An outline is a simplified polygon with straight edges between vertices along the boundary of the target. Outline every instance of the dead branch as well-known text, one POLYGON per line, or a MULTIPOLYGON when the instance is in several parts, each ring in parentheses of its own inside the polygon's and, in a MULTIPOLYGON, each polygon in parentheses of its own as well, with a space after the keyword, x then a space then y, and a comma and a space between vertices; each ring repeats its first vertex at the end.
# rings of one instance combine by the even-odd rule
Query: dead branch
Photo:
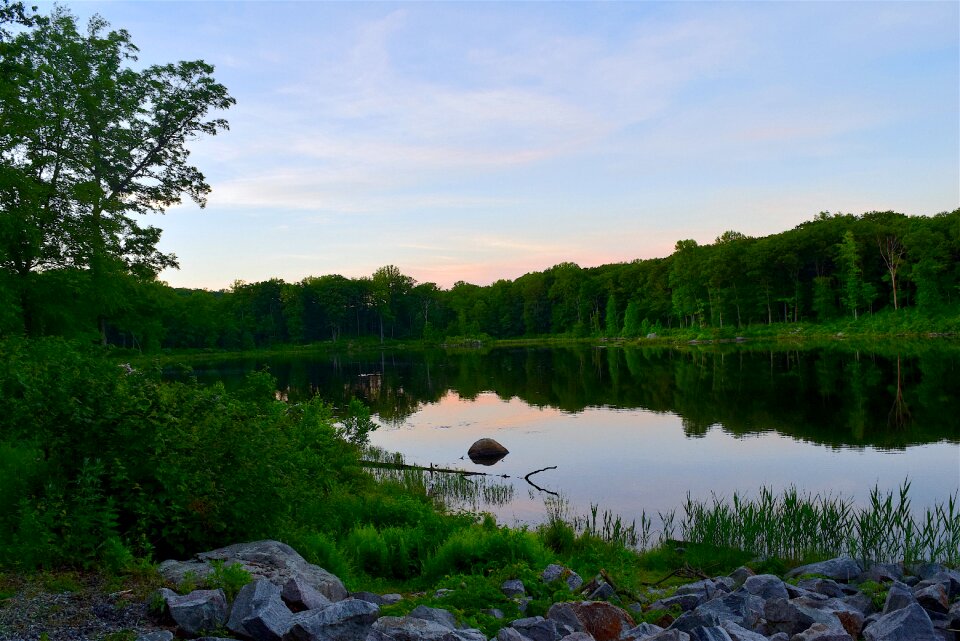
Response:
POLYGON ((530 477, 538 473, 549 470, 553 469, 557 469, 557 466, 551 466, 536 470, 531 472, 524 476, 524 480, 533 487, 539 491, 543 492, 559 497, 559 493, 548 490, 537 485, 537 484, 530 480, 530 477))

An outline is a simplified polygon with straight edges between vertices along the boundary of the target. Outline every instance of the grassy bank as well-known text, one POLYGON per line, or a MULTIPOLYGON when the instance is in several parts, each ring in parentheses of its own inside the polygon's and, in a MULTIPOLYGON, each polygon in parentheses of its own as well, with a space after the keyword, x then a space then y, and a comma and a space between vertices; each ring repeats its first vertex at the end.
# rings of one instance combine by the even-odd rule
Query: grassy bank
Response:
POLYGON ((264 373, 251 374, 240 389, 165 381, 152 368, 122 368, 99 351, 58 340, 12 341, 0 343, 0 568, 3 595, 18 588, 24 576, 58 576, 74 571, 93 572, 151 586, 152 563, 241 541, 270 538, 286 541, 311 561, 342 577, 350 589, 425 594, 395 607, 397 615, 419 603, 436 604, 432 595, 437 588, 457 589, 456 596, 442 601, 467 623, 490 631, 500 624, 482 610, 499 607, 509 617, 520 616, 517 606, 498 591, 503 580, 517 578, 534 587, 527 615, 543 614, 551 602, 575 595, 547 592, 535 578, 548 563, 561 563, 589 579, 603 569, 628 596, 686 566, 714 576, 753 560, 757 571, 781 571, 789 565, 848 552, 866 560, 932 560, 960 564, 960 518, 955 497, 913 520, 906 486, 899 495, 874 493, 872 504, 861 511, 841 497, 809 496, 797 491, 705 503, 693 501, 660 518, 656 530, 647 515, 629 524, 612 514, 571 515, 562 502, 551 505, 549 522, 537 528, 505 527, 475 511, 510 496, 495 480, 464 482, 463 477, 413 470, 367 470, 361 466, 366 429, 362 414, 344 423, 335 422, 330 407, 317 398, 296 405, 276 400, 274 381, 264 373))

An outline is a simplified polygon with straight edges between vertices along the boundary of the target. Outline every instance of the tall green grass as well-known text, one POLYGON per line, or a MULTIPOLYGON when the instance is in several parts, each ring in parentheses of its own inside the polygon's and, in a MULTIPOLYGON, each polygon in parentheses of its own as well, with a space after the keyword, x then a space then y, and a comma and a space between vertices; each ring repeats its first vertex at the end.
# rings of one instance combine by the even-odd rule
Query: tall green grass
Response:
MULTIPOLYGON (((504 506, 514 499, 515 489, 512 484, 498 481, 496 477, 478 475, 469 477, 460 474, 419 469, 370 467, 366 470, 379 482, 396 482, 407 491, 417 494, 425 494, 439 501, 447 509, 480 512, 483 508, 504 506)), ((388 451, 369 445, 364 451, 364 460, 373 462, 402 466, 407 463, 401 454, 388 451)))
POLYGON ((793 560, 829 557, 847 553, 864 562, 905 562, 930 561, 960 565, 960 513, 957 493, 927 509, 918 517, 914 517, 909 496, 910 482, 906 479, 898 490, 885 492, 876 487, 871 490, 869 504, 857 508, 852 499, 839 496, 804 493, 791 486, 778 495, 769 488, 762 488, 757 499, 749 499, 735 492, 730 501, 715 496, 709 501, 694 500, 688 494, 680 530, 685 540, 722 547, 741 549, 755 554, 793 560))

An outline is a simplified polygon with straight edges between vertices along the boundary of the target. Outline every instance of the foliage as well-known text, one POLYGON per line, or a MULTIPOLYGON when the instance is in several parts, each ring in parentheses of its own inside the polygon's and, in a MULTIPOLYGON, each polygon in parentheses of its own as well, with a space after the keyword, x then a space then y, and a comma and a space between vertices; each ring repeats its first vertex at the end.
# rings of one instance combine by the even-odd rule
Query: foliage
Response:
POLYGON ((793 486, 778 495, 768 488, 761 488, 759 496, 751 501, 735 493, 729 502, 715 497, 711 503, 687 499, 682 527, 683 539, 717 547, 741 550, 756 554, 795 560, 826 558, 845 553, 853 554, 864 563, 901 561, 907 563, 924 560, 953 564, 960 562, 960 519, 956 495, 927 509, 918 520, 912 515, 909 497, 910 482, 906 479, 897 493, 882 493, 876 486, 870 493, 870 505, 855 509, 852 500, 838 496, 802 494, 793 486))
POLYGON ((61 563, 90 564, 107 556, 114 565, 126 562, 116 543, 121 539, 133 554, 179 554, 241 538, 250 539, 278 533, 342 483, 360 482, 356 448, 337 437, 330 408, 318 399, 291 406, 274 399, 274 381, 264 373, 252 374, 242 390, 231 394, 221 386, 162 382, 157 372, 124 369, 104 359, 87 355, 71 344, 55 340, 4 342, 0 371, 0 454, 20 478, 10 485, 19 491, 1 492, 0 525, 6 543, 0 551, 0 563, 48 567, 61 563))
POLYGON ((31 274, 29 296, 24 300, 14 271, 0 271, 0 334, 22 332, 21 314, 26 304, 38 332, 87 340, 96 336, 96 321, 102 316, 104 335, 110 344, 147 351, 159 348, 248 349, 327 342, 346 348, 399 340, 471 345, 481 336, 483 341, 552 336, 571 338, 602 337, 644 340, 649 332, 679 340, 788 335, 792 332, 916 334, 957 331, 960 279, 960 209, 928 217, 874 211, 861 216, 824 214, 791 230, 756 239, 728 231, 709 244, 681 240, 671 256, 583 269, 569 262, 482 287, 460 281, 448 290, 414 280, 389 264, 368 277, 311 276, 292 284, 275 278, 255 283, 238 282, 225 291, 173 289, 153 280, 115 268, 97 282, 90 270, 52 269, 31 274), (94 307, 72 295, 74 291, 97 292, 110 306, 94 307))
POLYGON ((233 600, 242 587, 253 580, 252 575, 239 563, 234 563, 226 566, 223 560, 211 560, 212 570, 205 579, 205 583, 208 589, 223 589, 229 602, 233 600))
POLYGON ((139 224, 138 215, 159 212, 180 202, 185 194, 202 206, 210 189, 202 173, 188 162, 188 143, 202 134, 213 135, 228 126, 224 119, 207 117, 210 112, 229 108, 234 102, 224 86, 213 80, 213 67, 200 60, 136 68, 136 48, 125 30, 108 31, 108 23, 98 16, 91 18, 84 33, 69 10, 56 6, 50 15, 33 19, 1 48, 5 90, 0 95, 0 265, 16 292, 24 329, 33 335, 44 332, 38 312, 55 301, 37 300, 37 281, 49 281, 48 274, 89 272, 88 288, 82 291, 94 307, 94 315, 122 315, 122 276, 151 279, 162 268, 176 265, 175 257, 158 251, 159 229, 139 224))

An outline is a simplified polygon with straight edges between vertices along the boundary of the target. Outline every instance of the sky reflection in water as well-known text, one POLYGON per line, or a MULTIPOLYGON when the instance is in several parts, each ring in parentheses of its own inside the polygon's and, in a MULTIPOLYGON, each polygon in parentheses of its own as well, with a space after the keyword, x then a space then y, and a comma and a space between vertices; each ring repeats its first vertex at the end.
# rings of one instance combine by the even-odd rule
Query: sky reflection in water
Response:
POLYGON ((852 497, 858 502, 867 501, 870 488, 894 489, 908 476, 912 482, 911 497, 915 510, 943 500, 960 486, 960 446, 947 442, 913 446, 900 450, 881 450, 871 447, 834 447, 798 440, 772 432, 736 437, 715 426, 702 437, 686 437, 679 415, 636 409, 588 408, 578 414, 531 406, 518 399, 503 400, 490 391, 465 400, 451 390, 438 403, 427 403, 401 423, 386 425, 373 434, 372 444, 403 453, 409 463, 444 466, 509 475, 517 490, 512 504, 492 510, 503 523, 543 521, 545 496, 523 481, 524 474, 549 466, 558 467, 535 475, 536 484, 557 492, 569 500, 573 513, 586 514, 593 502, 632 521, 644 510, 659 524, 655 513, 681 507, 689 490, 695 498, 709 498, 712 493, 729 498, 735 491, 755 496, 762 485, 777 491, 794 484, 803 491, 852 497), (509 455, 491 468, 473 464, 465 454, 472 442, 485 436, 496 439, 511 451, 509 455))

